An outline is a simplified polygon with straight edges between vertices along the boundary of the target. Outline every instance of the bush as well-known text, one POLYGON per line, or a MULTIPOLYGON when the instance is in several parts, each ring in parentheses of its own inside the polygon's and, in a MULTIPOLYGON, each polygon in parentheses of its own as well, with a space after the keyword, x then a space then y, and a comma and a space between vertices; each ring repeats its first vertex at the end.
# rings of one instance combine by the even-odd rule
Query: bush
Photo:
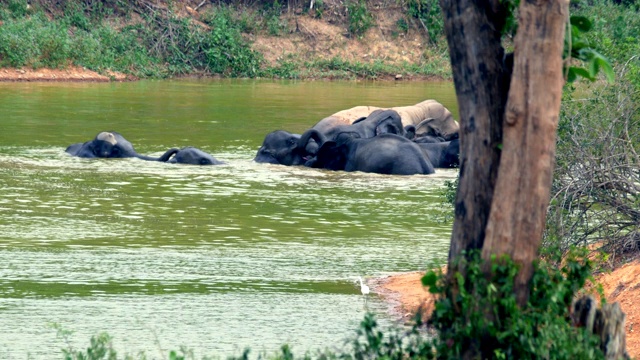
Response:
POLYGON ((626 252, 640 250, 640 211, 640 173, 638 169, 640 149, 640 78, 640 19, 637 12, 611 3, 601 3, 588 7, 579 8, 575 14, 593 19, 593 29, 584 35, 587 42, 613 60, 615 71, 615 82, 610 85, 596 83, 588 88, 584 85, 568 86, 562 103, 559 124, 556 157, 556 165, 546 231, 543 245, 565 251, 573 245, 586 245, 597 242, 609 254, 616 255, 626 252))
POLYGON ((556 170, 552 190, 552 200, 548 216, 545 246, 552 245, 564 250, 573 245, 586 245, 596 242, 610 255, 640 250, 640 172, 638 168, 640 161, 640 108, 638 101, 638 89, 620 75, 617 84, 592 91, 588 99, 575 99, 572 92, 568 93, 562 107, 559 128, 556 170))
POLYGON ((591 264, 589 260, 583 260, 584 253, 578 253, 566 259, 564 268, 559 269, 544 262, 536 262, 527 305, 523 308, 517 305, 514 293, 514 280, 519 268, 509 257, 492 258, 489 277, 482 271, 483 263, 479 251, 470 253, 463 266, 467 275, 456 274, 447 289, 446 275, 439 271, 429 271, 423 279, 423 284, 429 287, 429 291, 438 296, 430 322, 438 330, 438 336, 434 341, 434 348, 438 359, 460 359, 467 349, 481 358, 506 359, 605 359, 598 347, 598 339, 581 328, 573 327, 569 320, 569 311, 574 297, 590 276, 591 264))
POLYGON ((430 42, 434 44, 439 42, 439 41, 444 35, 444 21, 441 8, 438 0, 407 0, 406 4, 409 15, 419 20, 426 27, 430 42))
POLYGON ((346 3, 347 10, 347 14, 349 21, 348 30, 350 34, 358 36, 362 36, 373 24, 373 17, 367 8, 365 0, 347 0, 346 3))
POLYGON ((42 15, 38 15, 22 20, 7 20, 0 29, 0 58, 3 59, 1 65, 16 67, 28 66, 37 67, 58 67, 65 64, 69 56, 69 44, 70 40, 65 25, 58 22, 50 22, 42 15))

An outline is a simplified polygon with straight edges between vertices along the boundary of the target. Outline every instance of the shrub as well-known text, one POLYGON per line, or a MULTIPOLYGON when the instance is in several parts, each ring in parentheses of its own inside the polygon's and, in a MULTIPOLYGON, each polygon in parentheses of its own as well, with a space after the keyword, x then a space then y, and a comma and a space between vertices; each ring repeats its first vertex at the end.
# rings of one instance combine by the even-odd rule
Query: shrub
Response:
POLYGON ((444 21, 441 9, 438 0, 407 0, 406 4, 409 15, 419 20, 426 27, 430 42, 434 44, 439 42, 439 40, 444 36, 444 21))
POLYGON ((373 17, 367 8, 365 0, 347 0, 346 3, 348 20, 348 29, 349 33, 353 35, 360 36, 364 34, 373 24, 373 17))
POLYGON ((429 287, 430 292, 439 296, 431 320, 432 325, 438 330, 438 337, 433 341, 437 359, 460 359, 465 350, 472 349, 482 358, 511 359, 605 359, 599 348, 597 338, 583 329, 574 327, 569 322, 569 312, 574 296, 583 286, 590 276, 591 264, 589 260, 583 260, 584 253, 579 253, 566 259, 564 267, 560 270, 544 262, 536 263, 530 287, 529 301, 525 307, 518 306, 514 294, 514 280, 519 268, 509 257, 492 258, 489 277, 482 271, 483 263, 479 251, 473 251, 463 265, 467 275, 456 274, 449 287, 445 287, 446 275, 439 271, 429 271, 423 279, 423 284, 429 287))

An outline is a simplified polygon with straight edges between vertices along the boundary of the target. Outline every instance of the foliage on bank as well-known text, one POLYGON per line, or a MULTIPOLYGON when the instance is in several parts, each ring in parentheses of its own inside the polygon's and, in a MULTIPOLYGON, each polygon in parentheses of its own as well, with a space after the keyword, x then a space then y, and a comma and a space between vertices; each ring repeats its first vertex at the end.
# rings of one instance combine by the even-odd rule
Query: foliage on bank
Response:
MULTIPOLYGON (((447 73, 431 64, 392 64, 381 59, 373 62, 348 61, 340 58, 310 61, 291 56, 280 60, 276 65, 267 65, 261 53, 252 49, 247 34, 265 34, 276 36, 289 32, 286 22, 281 19, 286 7, 278 1, 259 3, 249 10, 242 3, 213 5, 200 12, 199 22, 178 13, 178 5, 169 1, 167 7, 154 6, 147 2, 130 1, 89 2, 76 0, 61 1, 54 6, 39 5, 41 1, 33 1, 28 6, 26 0, 9 0, 0 4, 0 67, 62 68, 68 65, 76 65, 102 73, 108 70, 144 77, 160 78, 184 75, 194 75, 253 78, 361 78, 372 79, 400 74, 447 77, 447 73)), ((345 2, 349 15, 346 27, 353 36, 360 36, 376 24, 364 0, 345 2)), ((315 9, 323 9, 321 0, 315 9)))
POLYGON ((556 164, 550 209, 548 215, 544 246, 564 252, 572 246, 584 246, 595 244, 607 254, 616 258, 627 253, 637 253, 640 248, 640 142, 640 4, 618 5, 606 1, 596 0, 595 4, 587 1, 574 3, 572 13, 591 19, 592 30, 584 35, 584 40, 610 59, 614 65, 615 81, 611 84, 601 80, 591 83, 580 82, 566 86, 560 115, 556 156, 556 164))

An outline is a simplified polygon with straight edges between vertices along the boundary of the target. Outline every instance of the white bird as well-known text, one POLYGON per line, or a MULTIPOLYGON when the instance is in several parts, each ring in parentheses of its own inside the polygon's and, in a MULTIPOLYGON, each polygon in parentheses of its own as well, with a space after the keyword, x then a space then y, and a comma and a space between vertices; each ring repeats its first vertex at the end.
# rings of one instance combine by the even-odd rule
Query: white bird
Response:
POLYGON ((360 276, 358 277, 360 284, 360 289, 363 296, 368 295, 370 291, 368 286, 365 284, 364 284, 362 279, 360 276))

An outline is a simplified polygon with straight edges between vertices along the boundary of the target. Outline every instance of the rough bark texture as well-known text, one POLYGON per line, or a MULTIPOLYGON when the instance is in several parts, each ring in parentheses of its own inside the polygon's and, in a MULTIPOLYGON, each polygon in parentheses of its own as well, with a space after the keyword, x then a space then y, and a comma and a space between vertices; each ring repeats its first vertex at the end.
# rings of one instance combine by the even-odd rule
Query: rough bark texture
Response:
POLYGON ((509 85, 509 78, 503 62, 504 51, 501 45, 501 30, 504 25, 504 10, 498 1, 478 0, 440 0, 445 18, 445 27, 449 48, 454 80, 459 107, 461 150, 460 180, 455 208, 455 217, 449 259, 450 271, 455 270, 451 261, 465 249, 482 248, 490 206, 492 200, 500 157, 499 145, 501 141, 504 111, 509 85))
POLYGON ((626 339, 625 326, 626 316, 622 311, 618 302, 611 304, 606 303, 602 305, 601 309, 597 309, 597 303, 592 296, 584 296, 574 302, 572 312, 572 322, 575 327, 583 327, 598 337, 601 349, 607 360, 617 360, 630 358, 626 351, 626 339))
POLYGON ((532 263, 537 257, 545 223, 545 218, 549 200, 555 152, 556 134, 564 79, 562 73, 562 57, 569 0, 535 0, 521 2, 518 32, 516 36, 514 66, 505 117, 502 154, 496 185, 498 193, 494 196, 488 223, 482 257, 487 260, 491 254, 508 254, 522 267, 516 278, 516 295, 520 305, 526 304, 528 293, 528 284, 533 271, 532 263))

